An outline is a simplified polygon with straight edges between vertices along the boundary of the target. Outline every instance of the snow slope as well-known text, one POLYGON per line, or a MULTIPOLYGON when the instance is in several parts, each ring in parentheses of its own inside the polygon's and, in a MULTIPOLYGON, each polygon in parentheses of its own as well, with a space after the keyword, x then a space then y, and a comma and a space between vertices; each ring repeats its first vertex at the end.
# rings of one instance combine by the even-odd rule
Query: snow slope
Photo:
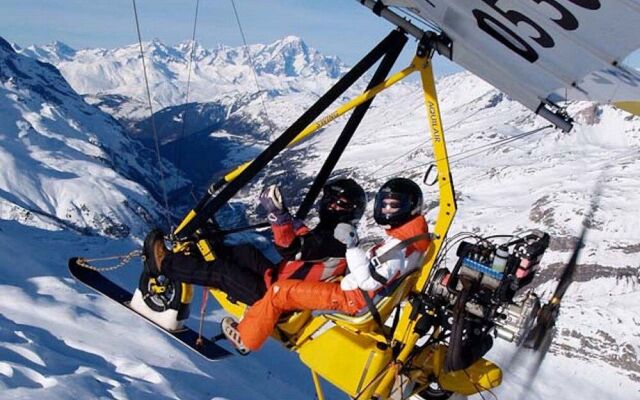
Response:
MULTIPOLYGON (((151 152, 127 137, 122 127, 113 117, 86 103, 73 90, 55 67, 15 53, 4 39, 0 39, 0 162, 3 167, 0 173, 0 213, 4 219, 17 219, 29 224, 41 227, 76 230, 86 233, 123 237, 133 233, 139 237, 159 216, 159 205, 149 193, 162 200, 161 175, 151 152)), ((188 183, 171 165, 164 163, 164 174, 174 180, 165 182, 168 188, 180 191, 188 183)))
MULTIPOLYGON (((126 239, 118 240, 82 236, 68 231, 51 231, 22 225, 16 222, 1 220, 0 225, 0 245, 2 280, 0 286, 0 386, 3 399, 67 399, 71 398, 164 399, 270 399, 311 397, 310 384, 297 384, 307 379, 307 374, 288 373, 281 376, 268 370, 277 370, 277 361, 293 363, 276 355, 272 362, 251 358, 231 357, 222 361, 208 362, 175 342, 141 319, 103 297, 95 294, 68 276, 66 270, 67 258, 73 254, 109 255, 127 252, 138 244, 126 239)), ((137 280, 138 266, 137 262, 127 273, 117 275, 122 284, 137 280)), ((219 319, 215 313, 207 319, 213 321, 219 319)))

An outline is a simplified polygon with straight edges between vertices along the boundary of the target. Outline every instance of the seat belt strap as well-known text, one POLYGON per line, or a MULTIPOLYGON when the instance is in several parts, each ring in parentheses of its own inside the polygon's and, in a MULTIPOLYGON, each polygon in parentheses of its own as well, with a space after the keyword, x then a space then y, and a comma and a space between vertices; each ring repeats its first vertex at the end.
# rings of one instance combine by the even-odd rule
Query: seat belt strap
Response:
POLYGON ((383 334, 389 343, 391 338, 389 332, 383 322, 380 314, 372 299, 367 291, 360 289, 362 295, 365 301, 368 308, 371 313, 374 320, 380 328, 383 334))
POLYGON ((401 250, 420 240, 431 239, 431 234, 427 232, 427 233, 420 234, 404 240, 398 243, 380 255, 371 258, 368 266, 371 277, 375 280, 383 285, 388 285, 388 280, 377 272, 377 267, 393 258, 396 251, 401 250))

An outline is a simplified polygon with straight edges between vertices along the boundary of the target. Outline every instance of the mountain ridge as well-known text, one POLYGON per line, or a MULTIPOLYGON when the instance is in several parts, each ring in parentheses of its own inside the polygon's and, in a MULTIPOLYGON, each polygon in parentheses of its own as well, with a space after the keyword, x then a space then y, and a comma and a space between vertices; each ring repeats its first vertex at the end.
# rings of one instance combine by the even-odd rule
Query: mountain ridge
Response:
MULTIPOLYGON (((196 43, 190 80, 194 87, 189 97, 194 101, 213 101, 238 92, 249 93, 257 91, 251 65, 259 76, 284 78, 277 88, 266 85, 266 89, 294 90, 305 83, 296 81, 306 77, 336 79, 347 67, 336 57, 326 57, 307 45, 299 37, 289 36, 268 45, 250 45, 246 48, 221 45, 212 49, 206 49, 196 43), (212 95, 209 90, 196 88, 206 85, 215 86, 219 93, 212 95)), ((69 77, 71 86, 80 94, 118 94, 136 98, 144 98, 142 88, 142 73, 139 61, 140 52, 138 43, 114 49, 91 49, 75 50, 59 42, 42 46, 31 45, 18 51, 22 54, 53 63, 69 77)), ((191 47, 191 43, 183 42, 174 46, 168 46, 157 39, 142 43, 147 64, 147 71, 152 89, 152 97, 156 105, 163 107, 184 103, 191 47)))

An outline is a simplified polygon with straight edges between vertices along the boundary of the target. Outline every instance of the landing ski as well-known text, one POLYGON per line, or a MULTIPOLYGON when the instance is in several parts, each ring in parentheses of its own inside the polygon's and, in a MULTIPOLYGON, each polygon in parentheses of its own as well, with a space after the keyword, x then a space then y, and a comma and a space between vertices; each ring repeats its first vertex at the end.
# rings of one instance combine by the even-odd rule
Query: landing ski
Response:
POLYGON ((77 262, 77 258, 70 258, 68 266, 71 275, 77 280, 93 290, 111 299, 145 320, 193 351, 199 354, 208 360, 216 360, 232 354, 216 344, 212 341, 203 337, 201 339, 201 344, 196 343, 199 336, 197 332, 187 327, 174 331, 167 330, 150 319, 132 309, 129 305, 132 298, 133 294, 118 285, 97 271, 80 266, 77 262))

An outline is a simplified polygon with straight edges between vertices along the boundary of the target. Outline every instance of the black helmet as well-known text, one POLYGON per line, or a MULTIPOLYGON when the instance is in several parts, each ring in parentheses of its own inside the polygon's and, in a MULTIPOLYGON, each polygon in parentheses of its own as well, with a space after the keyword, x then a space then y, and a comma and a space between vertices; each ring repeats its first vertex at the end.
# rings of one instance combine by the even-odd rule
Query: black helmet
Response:
POLYGON ((340 178, 328 182, 323 188, 323 194, 320 202, 319 211, 319 215, 321 222, 330 223, 356 223, 362 216, 366 207, 367 199, 363 188, 352 179, 348 178, 340 178))
POLYGON ((423 197, 422 192, 419 186, 411 180, 404 178, 395 178, 386 182, 380 189, 376 195, 374 206, 374 220, 380 225, 387 229, 402 225, 421 213, 423 204, 423 197))

